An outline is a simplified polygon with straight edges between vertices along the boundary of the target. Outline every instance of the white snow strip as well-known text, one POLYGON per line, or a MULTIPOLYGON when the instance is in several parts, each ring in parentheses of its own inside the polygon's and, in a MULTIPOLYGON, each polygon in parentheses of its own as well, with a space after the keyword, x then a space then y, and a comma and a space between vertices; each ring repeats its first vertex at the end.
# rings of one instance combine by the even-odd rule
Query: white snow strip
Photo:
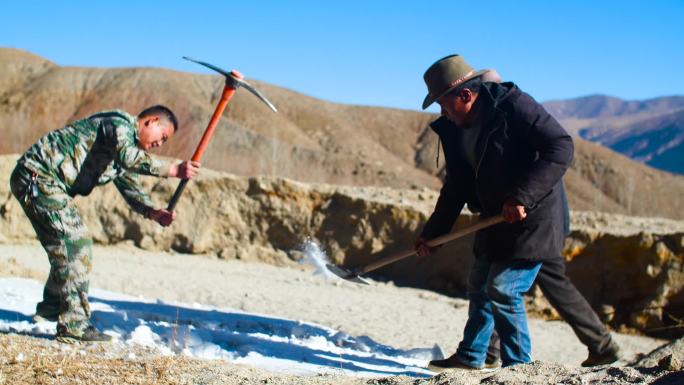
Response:
MULTIPOLYGON (((279 372, 298 375, 311 375, 334 372, 362 376, 403 375, 425 377, 434 374, 426 369, 427 360, 442 358, 440 348, 401 350, 379 344, 367 336, 356 337, 316 324, 227 309, 219 309, 207 306, 146 300, 122 294, 93 289, 90 298, 93 324, 99 329, 126 344, 154 348, 162 355, 182 355, 206 359, 221 359, 279 372)), ((33 280, 17 278, 0 278, 0 332, 24 334, 51 339, 57 325, 53 322, 33 323, 31 319, 36 303, 41 300, 43 284, 33 280)))

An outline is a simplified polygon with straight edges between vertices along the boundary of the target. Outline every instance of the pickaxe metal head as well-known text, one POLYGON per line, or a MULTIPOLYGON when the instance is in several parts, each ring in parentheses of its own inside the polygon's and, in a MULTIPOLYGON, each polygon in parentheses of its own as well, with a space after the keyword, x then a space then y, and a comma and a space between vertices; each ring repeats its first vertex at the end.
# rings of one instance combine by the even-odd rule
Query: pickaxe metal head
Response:
POLYGON ((226 78, 226 85, 235 89, 242 87, 248 90, 265 103, 272 111, 277 112, 276 107, 262 94, 247 82, 243 78, 242 74, 234 70, 230 72, 227 71, 208 63, 184 56, 184 59, 194 62, 209 68, 225 76, 226 78))

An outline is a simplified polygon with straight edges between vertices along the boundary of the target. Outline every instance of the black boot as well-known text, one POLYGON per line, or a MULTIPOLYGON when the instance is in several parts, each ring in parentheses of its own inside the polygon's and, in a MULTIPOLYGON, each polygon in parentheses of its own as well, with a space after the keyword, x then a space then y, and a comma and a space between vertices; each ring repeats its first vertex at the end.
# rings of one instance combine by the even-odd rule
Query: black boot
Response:
POLYGON ((32 320, 34 323, 47 322, 56 322, 58 319, 58 314, 37 313, 33 315, 32 320))
POLYGON ((620 359, 619 346, 612 340, 609 345, 603 352, 599 353, 595 353, 590 351, 587 359, 583 362, 582 362, 581 366, 585 367, 589 367, 612 364, 620 359))
POLYGON ((63 343, 72 344, 78 344, 88 342, 107 342, 111 341, 112 337, 99 331, 98 329, 91 325, 87 327, 83 333, 79 336, 70 333, 62 330, 58 331, 56 336, 56 340, 63 343))
POLYGON ((32 318, 34 323, 45 322, 56 322, 58 319, 61 307, 60 308, 59 302, 49 301, 44 300, 37 305, 35 314, 32 318))
POLYGON ((434 360, 430 361, 428 365, 428 369, 436 372, 451 371, 457 371, 461 370, 466 371, 488 371, 492 370, 490 367, 486 366, 484 368, 480 368, 471 366, 464 363, 458 358, 456 353, 448 358, 440 360, 434 360))

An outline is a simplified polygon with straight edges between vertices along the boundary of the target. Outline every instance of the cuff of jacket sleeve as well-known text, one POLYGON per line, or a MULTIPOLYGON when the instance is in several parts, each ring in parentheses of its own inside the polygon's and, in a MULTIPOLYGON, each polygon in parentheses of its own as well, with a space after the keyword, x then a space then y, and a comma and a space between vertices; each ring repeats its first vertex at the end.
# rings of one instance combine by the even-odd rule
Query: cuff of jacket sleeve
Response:
POLYGON ((151 219, 150 215, 153 209, 152 207, 146 207, 139 213, 141 214, 147 219, 151 219))
POLYGON ((448 232, 448 230, 445 231, 441 231, 441 229, 435 229, 434 226, 425 226, 419 235, 426 240, 430 240, 435 238, 448 232))
POLYGON ((521 205, 527 208, 534 208, 536 205, 536 203, 527 198, 524 194, 518 193, 508 195, 505 201, 506 202, 516 203, 521 205))
POLYGON ((170 176, 170 171, 172 167, 172 163, 168 162, 163 162, 159 167, 159 171, 158 176, 164 178, 166 178, 170 176))

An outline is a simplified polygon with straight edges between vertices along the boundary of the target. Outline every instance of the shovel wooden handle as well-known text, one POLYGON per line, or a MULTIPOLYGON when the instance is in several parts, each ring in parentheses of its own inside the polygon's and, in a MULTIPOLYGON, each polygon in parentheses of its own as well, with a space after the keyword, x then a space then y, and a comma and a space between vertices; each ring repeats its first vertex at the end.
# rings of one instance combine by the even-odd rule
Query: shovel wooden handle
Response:
MULTIPOLYGON (((472 225, 438 237, 428 241, 425 243, 430 247, 435 247, 462 237, 490 226, 503 222, 504 220, 502 214, 484 219, 472 225)), ((358 275, 364 274, 413 255, 415 255, 415 250, 411 249, 394 254, 378 260, 360 268, 355 269, 354 273, 358 275)))

